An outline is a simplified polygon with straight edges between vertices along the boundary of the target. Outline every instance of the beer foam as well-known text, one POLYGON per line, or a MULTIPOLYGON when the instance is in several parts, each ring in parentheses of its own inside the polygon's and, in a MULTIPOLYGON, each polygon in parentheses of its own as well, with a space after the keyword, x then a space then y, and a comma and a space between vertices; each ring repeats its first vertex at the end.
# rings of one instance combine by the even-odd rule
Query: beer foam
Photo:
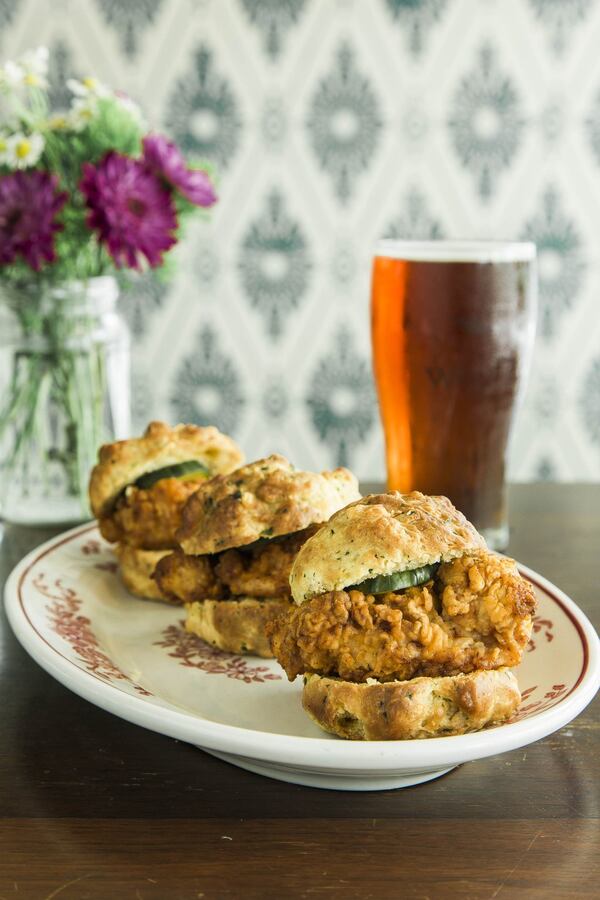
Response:
POLYGON ((482 240, 436 240, 422 241, 384 239, 376 242, 374 256, 416 262, 431 262, 494 263, 527 262, 536 259, 536 245, 532 242, 521 242, 482 240))

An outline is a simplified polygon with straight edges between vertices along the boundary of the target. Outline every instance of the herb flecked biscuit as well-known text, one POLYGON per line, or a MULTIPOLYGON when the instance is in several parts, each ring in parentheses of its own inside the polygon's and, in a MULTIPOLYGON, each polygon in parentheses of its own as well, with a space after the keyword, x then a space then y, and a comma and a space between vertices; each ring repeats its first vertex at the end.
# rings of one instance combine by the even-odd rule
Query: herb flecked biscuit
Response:
POLYGON ((317 675, 306 675, 302 700, 304 709, 321 728, 340 737, 353 740, 402 740, 428 738, 463 734, 506 721, 519 707, 521 696, 515 676, 507 668, 439 678, 420 677, 407 681, 359 684, 317 675))
POLYGON ((299 603, 320 594, 358 584, 375 575, 387 575, 452 559, 461 555, 486 548, 485 540, 445 496, 429 496, 416 491, 409 493, 392 492, 367 496, 336 512, 325 526, 303 545, 293 565, 290 580, 294 600, 299 603))
POLYGON ((120 543, 113 548, 120 564, 120 571, 123 582, 128 590, 135 595, 141 598, 173 603, 178 603, 177 599, 164 596, 157 583, 152 576, 157 563, 165 556, 170 554, 172 550, 145 550, 120 543))
POLYGON ((252 654, 266 658, 273 656, 266 633, 266 625, 284 611, 290 604, 290 600, 278 598, 240 598, 233 600, 207 600, 186 604, 187 617, 184 628, 217 648, 233 653, 252 654))
POLYGON ((189 499, 183 509, 181 526, 177 534, 180 545, 186 554, 199 555, 218 553, 228 548, 245 546, 261 538, 270 538, 299 531, 314 523, 324 522, 340 507, 360 497, 357 480, 349 470, 342 468, 318 474, 297 470, 281 455, 271 455, 265 459, 254 462, 226 475, 220 475, 203 484, 189 499))
POLYGON ((97 464, 92 471, 89 488, 90 503, 94 515, 98 518, 109 512, 116 499, 124 488, 131 484, 143 474, 174 464, 191 460, 196 460, 204 464, 211 474, 229 472, 243 463, 243 454, 235 442, 212 426, 204 427, 187 424, 182 424, 172 427, 160 421, 154 421, 149 424, 142 437, 124 440, 102 446, 99 451, 97 464))

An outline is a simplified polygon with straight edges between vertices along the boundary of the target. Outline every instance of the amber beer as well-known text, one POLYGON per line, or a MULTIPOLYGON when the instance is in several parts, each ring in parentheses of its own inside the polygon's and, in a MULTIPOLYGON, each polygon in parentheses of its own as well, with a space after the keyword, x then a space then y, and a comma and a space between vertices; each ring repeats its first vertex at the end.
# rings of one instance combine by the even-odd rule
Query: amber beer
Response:
POLYGON ((533 344, 536 301, 535 245, 529 243, 385 241, 377 245, 372 274, 372 333, 374 368, 385 438, 389 488, 445 495, 480 529, 494 548, 505 548, 508 538, 505 479, 507 447, 515 410, 521 394, 533 344))

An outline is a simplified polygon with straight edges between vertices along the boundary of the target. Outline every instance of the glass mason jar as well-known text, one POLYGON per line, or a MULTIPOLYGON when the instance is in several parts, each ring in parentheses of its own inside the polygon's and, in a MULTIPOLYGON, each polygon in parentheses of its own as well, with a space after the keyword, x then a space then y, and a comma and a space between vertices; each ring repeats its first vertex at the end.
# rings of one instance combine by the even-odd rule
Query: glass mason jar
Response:
POLYGON ((33 525, 81 521, 89 515, 87 488, 90 470, 95 461, 100 443, 129 436, 130 426, 129 332, 116 308, 118 290, 115 278, 104 276, 47 288, 33 282, 20 290, 0 288, 0 517, 9 522, 33 525))

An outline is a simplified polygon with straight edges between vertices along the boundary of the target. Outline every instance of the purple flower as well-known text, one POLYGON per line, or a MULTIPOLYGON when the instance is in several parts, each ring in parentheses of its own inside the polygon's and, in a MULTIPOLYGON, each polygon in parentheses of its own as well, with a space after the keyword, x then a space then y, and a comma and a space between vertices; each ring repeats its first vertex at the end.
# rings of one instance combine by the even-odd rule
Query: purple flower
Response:
POLYGON ((152 172, 141 162, 110 150, 96 166, 85 162, 79 187, 85 197, 88 210, 87 224, 98 233, 99 240, 105 244, 116 265, 120 268, 123 264, 139 270, 143 254, 152 268, 162 264, 162 253, 170 249, 176 242, 177 218, 170 194, 152 172))
POLYGON ((53 262, 56 258, 54 247, 54 234, 64 227, 54 219, 67 200, 67 192, 57 192, 58 182, 55 176, 43 171, 29 170, 0 176, 0 266, 11 264, 20 256, 34 271, 39 271, 44 262, 53 262))
POLYGON ((203 207, 210 207, 216 202, 217 198, 213 185, 207 173, 199 170, 192 170, 187 167, 185 160, 178 147, 162 135, 148 135, 143 140, 143 155, 144 161, 150 170, 164 179, 175 188, 188 200, 195 205, 203 207))

